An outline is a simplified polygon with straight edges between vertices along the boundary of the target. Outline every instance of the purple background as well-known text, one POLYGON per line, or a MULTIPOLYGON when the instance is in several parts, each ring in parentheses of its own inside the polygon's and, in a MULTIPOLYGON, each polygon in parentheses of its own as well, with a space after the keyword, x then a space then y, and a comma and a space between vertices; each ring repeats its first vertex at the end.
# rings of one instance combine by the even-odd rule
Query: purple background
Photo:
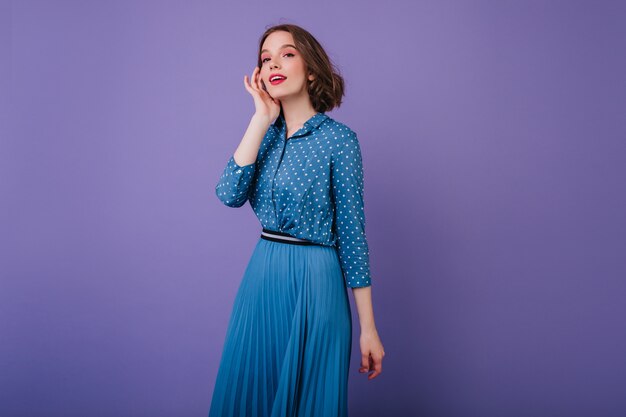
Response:
POLYGON ((1 72, 0 225, 0 416, 206 416, 231 306, 261 228, 248 203, 238 210, 223 206, 214 194, 216 180, 244 133, 255 107, 242 82, 255 66, 257 41, 267 25, 285 22, 301 24, 319 39, 346 78, 347 94, 343 107, 328 114, 358 132, 364 159, 367 230, 370 246, 375 318, 386 352, 382 376, 370 382, 359 372, 359 328, 352 294, 354 325, 349 404, 351 416, 504 417, 586 416, 626 416, 626 3, 615 1, 413 1, 364 4, 358 1, 211 3, 204 1, 4 1, 0 5, 1 72))

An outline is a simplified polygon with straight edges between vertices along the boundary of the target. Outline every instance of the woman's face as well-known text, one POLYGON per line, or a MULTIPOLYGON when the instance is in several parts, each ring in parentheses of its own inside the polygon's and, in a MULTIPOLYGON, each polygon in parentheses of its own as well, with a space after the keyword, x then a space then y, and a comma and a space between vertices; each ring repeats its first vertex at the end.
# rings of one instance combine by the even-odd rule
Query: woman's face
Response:
MULTIPOLYGON (((277 31, 271 33, 265 40, 262 46, 261 57, 262 64, 260 73, 261 81, 265 86, 266 91, 274 98, 281 100, 289 96, 297 96, 301 94, 308 94, 306 87, 305 63, 299 51, 297 50, 291 33, 283 31, 277 31), (277 75, 283 75, 280 79, 276 80, 272 79, 277 75)), ((310 80, 314 77, 309 76, 310 80)))

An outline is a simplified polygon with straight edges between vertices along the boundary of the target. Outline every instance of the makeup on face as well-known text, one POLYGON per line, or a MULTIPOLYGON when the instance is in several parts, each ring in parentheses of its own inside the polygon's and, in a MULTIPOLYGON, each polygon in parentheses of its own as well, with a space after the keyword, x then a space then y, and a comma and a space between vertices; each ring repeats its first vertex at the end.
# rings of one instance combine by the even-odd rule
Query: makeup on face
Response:
MULTIPOLYGON (((294 47, 290 45, 283 45, 281 48, 280 55, 281 53, 281 59, 289 59, 295 57, 297 52, 295 48, 296 47, 294 47)), ((261 56, 261 63, 263 66, 264 64, 269 61, 264 61, 267 59, 271 59, 271 55, 264 49, 261 56)))
POLYGON ((287 77, 283 74, 275 72, 272 72, 268 77, 268 79, 271 85, 278 85, 285 81, 287 77))
MULTIPOLYGON (((294 45, 290 44, 284 44, 278 49, 281 50, 285 50, 294 53, 296 52, 296 48, 294 45)), ((267 55, 270 55, 268 49, 262 49, 261 52, 261 60, 265 59, 266 57, 270 57, 267 55)))

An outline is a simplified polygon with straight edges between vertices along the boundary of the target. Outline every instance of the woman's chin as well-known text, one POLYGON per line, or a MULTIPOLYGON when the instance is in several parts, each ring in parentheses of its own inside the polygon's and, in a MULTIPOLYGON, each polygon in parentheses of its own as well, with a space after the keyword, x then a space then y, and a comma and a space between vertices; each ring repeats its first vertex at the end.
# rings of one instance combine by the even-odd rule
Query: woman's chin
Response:
POLYGON ((297 94, 291 93, 292 94, 288 93, 273 91, 275 92, 270 91, 269 93, 274 100, 279 100, 283 101, 284 100, 288 100, 289 98, 293 98, 297 96, 297 94))
POLYGON ((274 91, 270 91, 268 92, 272 98, 280 100, 281 99, 286 96, 285 95, 285 94, 280 93, 282 92, 274 91))

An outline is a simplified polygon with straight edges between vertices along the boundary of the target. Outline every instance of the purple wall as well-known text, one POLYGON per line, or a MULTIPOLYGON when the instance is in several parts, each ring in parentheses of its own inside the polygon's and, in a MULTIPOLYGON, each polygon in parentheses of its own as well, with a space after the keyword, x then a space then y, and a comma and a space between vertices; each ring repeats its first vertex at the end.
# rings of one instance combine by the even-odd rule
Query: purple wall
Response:
POLYGON ((603 1, 423 1, 385 2, 365 8, 361 2, 251 2, 247 4, 198 1, 1 1, 0 5, 0 208, 0 415, 14 417, 69 416, 206 416, 234 294, 261 229, 248 204, 237 210, 222 206, 213 191, 220 172, 242 137, 255 106, 243 86, 243 75, 253 73, 257 40, 267 25, 289 21, 306 27, 322 42, 345 76, 348 91, 343 108, 328 113, 358 133, 364 157, 367 226, 371 252, 374 310, 386 353, 382 376, 370 382, 359 372, 358 325, 355 321, 349 405, 352 416, 496 417, 623 417, 626 407, 626 3, 603 1))

